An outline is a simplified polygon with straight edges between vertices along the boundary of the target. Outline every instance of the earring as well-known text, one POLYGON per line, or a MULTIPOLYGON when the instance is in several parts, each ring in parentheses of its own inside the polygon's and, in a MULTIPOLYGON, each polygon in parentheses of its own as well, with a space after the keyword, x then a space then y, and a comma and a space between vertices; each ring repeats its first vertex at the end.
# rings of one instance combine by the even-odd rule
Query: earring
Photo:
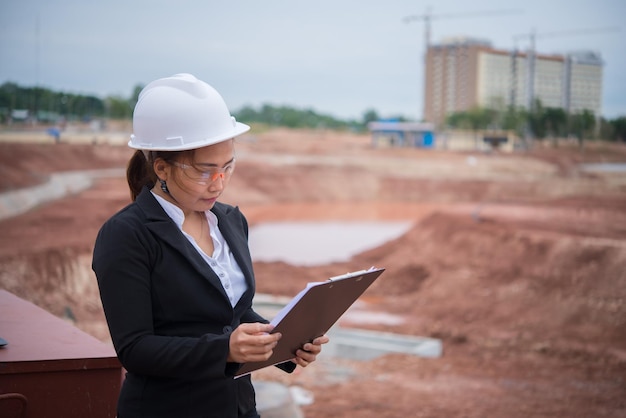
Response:
POLYGON ((161 190, 165 193, 169 194, 169 189, 168 191, 167 185, 165 180, 159 179, 161 190))

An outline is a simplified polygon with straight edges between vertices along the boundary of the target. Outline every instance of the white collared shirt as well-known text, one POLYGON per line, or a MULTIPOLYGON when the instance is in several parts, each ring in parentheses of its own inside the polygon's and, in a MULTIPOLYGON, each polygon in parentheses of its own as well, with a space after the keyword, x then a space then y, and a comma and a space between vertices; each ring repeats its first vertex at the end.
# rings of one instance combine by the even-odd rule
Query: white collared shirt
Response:
POLYGON ((219 278, 232 306, 235 306, 243 294, 247 290, 247 286, 244 275, 234 257, 218 226, 218 220, 215 214, 210 211, 205 212, 210 228, 210 235, 213 241, 214 247, 214 251, 211 256, 207 255, 199 246, 193 237, 186 233, 182 228, 185 217, 183 211, 177 206, 152 192, 152 193, 168 215, 175 223, 181 231, 219 278))

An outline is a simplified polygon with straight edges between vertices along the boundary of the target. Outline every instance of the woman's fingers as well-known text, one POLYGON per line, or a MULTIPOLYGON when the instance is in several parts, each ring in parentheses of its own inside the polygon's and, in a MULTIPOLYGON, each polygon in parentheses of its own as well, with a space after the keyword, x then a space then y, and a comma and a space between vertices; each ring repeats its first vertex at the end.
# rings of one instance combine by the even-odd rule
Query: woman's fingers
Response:
POLYGON ((296 355, 295 362, 302 367, 305 367, 316 360, 316 356, 320 353, 322 349, 322 345, 329 342, 329 337, 324 335, 313 340, 313 342, 304 344, 302 348, 296 351, 296 355))
POLYGON ((266 360, 271 356, 272 352, 281 336, 280 333, 269 334, 274 327, 268 324, 254 323, 244 323, 237 327, 231 334, 229 344, 230 351, 228 360, 241 363, 266 360))

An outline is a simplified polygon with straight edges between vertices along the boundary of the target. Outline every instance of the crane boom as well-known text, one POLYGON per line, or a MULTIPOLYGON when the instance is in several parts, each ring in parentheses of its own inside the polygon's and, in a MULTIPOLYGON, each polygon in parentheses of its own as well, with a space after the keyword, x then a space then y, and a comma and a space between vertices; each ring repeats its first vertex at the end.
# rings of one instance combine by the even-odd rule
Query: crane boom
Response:
POLYGON ((593 28, 573 29, 561 31, 538 33, 533 32, 522 34, 518 34, 513 36, 514 40, 517 40, 527 38, 547 38, 564 36, 577 35, 590 34, 608 32, 615 32, 621 29, 618 27, 606 27, 602 28, 593 28))
POLYGON ((407 16, 402 20, 407 24, 413 21, 423 21, 425 26, 425 37, 424 35, 426 50, 427 51, 430 45, 431 31, 431 21, 435 19, 461 18, 470 17, 499 16, 497 15, 519 14, 524 12, 517 9, 499 10, 464 12, 454 13, 432 14, 428 7, 426 13, 421 15, 415 15, 407 16))

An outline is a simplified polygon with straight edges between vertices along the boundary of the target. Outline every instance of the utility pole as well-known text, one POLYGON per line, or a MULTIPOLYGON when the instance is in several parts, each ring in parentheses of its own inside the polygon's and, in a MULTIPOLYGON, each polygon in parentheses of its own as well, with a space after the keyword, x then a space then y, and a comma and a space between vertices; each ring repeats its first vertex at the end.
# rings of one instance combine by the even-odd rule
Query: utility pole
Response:
POLYGON ((536 53, 535 44, 536 34, 534 28, 529 35, 529 47, 527 53, 527 108, 531 113, 534 106, 534 86, 536 67, 536 53))
MULTIPOLYGON (((529 39, 529 44, 527 54, 527 83, 526 90, 527 94, 526 103, 527 108, 530 112, 534 106, 535 96, 534 88, 536 76, 536 40, 541 39, 568 36, 620 31, 618 27, 607 27, 605 28, 596 28, 578 29, 562 31, 542 33, 538 33, 533 28, 529 33, 514 35, 514 55, 517 56, 517 42, 521 39, 529 39)), ((511 71, 516 71, 513 67, 511 71)), ((514 85, 512 89, 517 88, 514 85)), ((513 106, 516 103, 512 102, 513 106)))

